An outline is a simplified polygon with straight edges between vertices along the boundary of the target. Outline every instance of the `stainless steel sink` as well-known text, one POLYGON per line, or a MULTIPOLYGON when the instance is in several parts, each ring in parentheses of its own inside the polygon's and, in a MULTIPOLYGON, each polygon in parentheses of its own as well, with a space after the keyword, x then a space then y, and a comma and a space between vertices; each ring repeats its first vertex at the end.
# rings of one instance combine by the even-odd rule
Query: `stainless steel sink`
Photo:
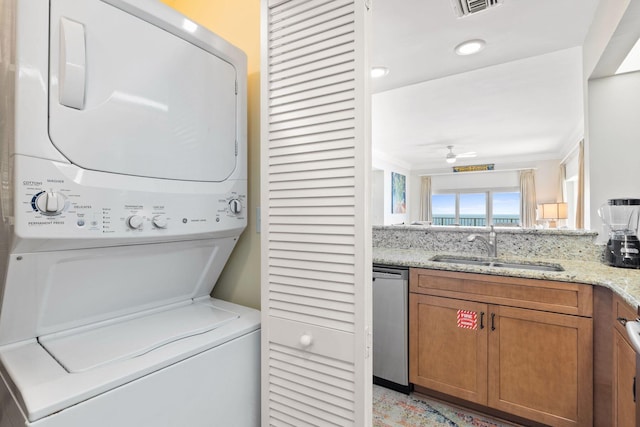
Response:
POLYGON ((430 260, 436 262, 442 262, 456 264, 502 268, 521 269, 539 271, 564 271, 563 267, 557 264, 528 262, 515 262, 495 260, 487 260, 450 256, 435 256, 430 260))
POLYGON ((564 271, 563 267, 557 264, 530 263, 524 263, 502 262, 492 262, 490 266, 502 268, 510 268, 531 270, 542 271, 564 271))
POLYGON ((444 262, 456 264, 473 265, 486 266, 490 266, 491 262, 489 261, 476 260, 472 259, 447 257, 441 257, 437 256, 431 259, 433 261, 440 262, 444 262))

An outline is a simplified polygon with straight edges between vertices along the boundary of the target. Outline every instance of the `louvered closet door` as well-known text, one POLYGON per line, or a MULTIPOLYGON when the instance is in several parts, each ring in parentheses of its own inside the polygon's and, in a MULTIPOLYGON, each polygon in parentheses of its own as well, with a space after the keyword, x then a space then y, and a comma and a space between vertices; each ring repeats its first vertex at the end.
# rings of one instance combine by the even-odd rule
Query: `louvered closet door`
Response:
POLYGON ((369 127, 370 119, 366 43, 370 14, 365 0, 262 0, 262 202, 262 359, 263 391, 262 426, 371 426, 371 360, 370 356, 371 294, 371 246, 369 212, 369 177, 371 166, 369 127))

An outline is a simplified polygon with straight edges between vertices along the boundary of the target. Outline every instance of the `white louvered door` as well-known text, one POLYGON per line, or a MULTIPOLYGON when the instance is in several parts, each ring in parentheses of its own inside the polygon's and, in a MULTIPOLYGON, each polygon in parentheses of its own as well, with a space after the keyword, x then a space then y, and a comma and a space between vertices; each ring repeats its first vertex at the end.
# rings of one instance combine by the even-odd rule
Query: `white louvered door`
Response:
POLYGON ((371 359, 370 355, 371 295, 371 245, 369 213, 369 180, 371 165, 369 71, 366 39, 370 22, 369 0, 262 0, 262 112, 261 116, 262 254, 262 426, 371 426, 371 359))

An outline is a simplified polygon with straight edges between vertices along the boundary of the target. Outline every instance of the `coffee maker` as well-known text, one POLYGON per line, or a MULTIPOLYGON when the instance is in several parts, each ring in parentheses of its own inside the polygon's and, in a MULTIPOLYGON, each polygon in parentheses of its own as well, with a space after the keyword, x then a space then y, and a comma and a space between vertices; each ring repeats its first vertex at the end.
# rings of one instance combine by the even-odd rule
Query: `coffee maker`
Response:
POLYGON ((640 199, 632 199, 610 199, 598 209, 598 214, 602 218, 604 225, 608 231, 609 237, 605 250, 604 257, 607 264, 617 267, 632 268, 640 268, 640 242, 637 236, 639 216, 640 212, 640 199))

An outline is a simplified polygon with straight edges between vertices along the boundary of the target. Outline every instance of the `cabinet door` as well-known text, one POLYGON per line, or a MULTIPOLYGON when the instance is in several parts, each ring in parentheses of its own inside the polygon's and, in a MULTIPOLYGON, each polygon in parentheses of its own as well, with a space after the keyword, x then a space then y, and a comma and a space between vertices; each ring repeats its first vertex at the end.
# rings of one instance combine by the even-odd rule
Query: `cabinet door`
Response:
POLYGON ((327 426, 367 426, 372 424, 371 301, 372 268, 368 189, 371 164, 368 45, 371 11, 362 0, 262 0, 261 126, 262 288, 262 426, 327 426))
POLYGON ((415 384, 470 401, 485 404, 487 396, 486 384, 487 376, 487 335, 486 321, 487 305, 478 303, 454 299, 429 296, 411 293, 410 300, 410 381, 415 384), (472 321, 474 313, 476 321, 472 321))
POLYGON ((635 396, 636 390, 635 386, 636 370, 636 354, 629 342, 625 326, 616 319, 622 318, 627 319, 634 319, 638 316, 636 310, 618 296, 613 295, 613 311, 612 360, 613 364, 612 375, 612 426, 619 427, 636 426, 636 400, 635 396))
POLYGON ((489 365, 488 406, 552 426, 586 426, 592 424, 592 352, 592 319, 574 316, 500 306, 491 306, 491 313, 495 315, 494 329, 489 331, 489 365))
POLYGON ((614 408, 613 412, 614 420, 614 426, 619 427, 633 427, 636 425, 635 408, 635 390, 636 358, 634 349, 618 331, 614 329, 614 352, 613 356, 614 366, 614 381, 613 396, 614 408))

